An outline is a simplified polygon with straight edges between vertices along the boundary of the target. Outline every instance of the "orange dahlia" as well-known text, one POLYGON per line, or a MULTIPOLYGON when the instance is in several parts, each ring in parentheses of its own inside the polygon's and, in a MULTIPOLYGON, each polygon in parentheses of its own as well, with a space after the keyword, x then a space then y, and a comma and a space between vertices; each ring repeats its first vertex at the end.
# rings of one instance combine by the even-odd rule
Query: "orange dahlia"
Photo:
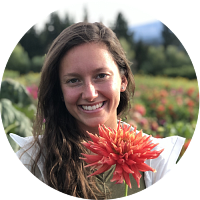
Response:
POLYGON ((164 149, 157 151, 151 151, 157 144, 152 143, 151 136, 144 135, 141 130, 137 135, 135 127, 131 132, 131 126, 124 124, 122 128, 120 121, 116 130, 108 128, 104 125, 99 125, 99 135, 94 135, 88 132, 89 136, 91 137, 92 141, 85 142, 81 143, 94 154, 82 154, 85 158, 79 158, 89 163, 84 167, 92 167, 92 169, 98 169, 89 176, 97 175, 106 171, 113 165, 116 165, 111 182, 121 183, 125 180, 126 184, 131 188, 131 184, 129 174, 132 174, 137 183, 138 187, 140 187, 140 181, 141 175, 138 171, 151 171, 156 172, 156 170, 147 165, 145 162, 148 159, 154 159, 158 157, 164 149))

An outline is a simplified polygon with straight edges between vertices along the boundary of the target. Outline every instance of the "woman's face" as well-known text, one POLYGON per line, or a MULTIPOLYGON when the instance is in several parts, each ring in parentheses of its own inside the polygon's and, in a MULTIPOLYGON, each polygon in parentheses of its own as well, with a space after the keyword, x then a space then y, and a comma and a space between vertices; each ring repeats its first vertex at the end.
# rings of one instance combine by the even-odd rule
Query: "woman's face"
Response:
POLYGON ((86 43, 73 48, 68 52, 61 61, 59 72, 60 82, 65 104, 67 109, 71 114, 77 121, 80 128, 84 130, 93 131, 97 128, 99 124, 104 124, 109 127, 116 128, 117 124, 117 108, 119 104, 120 98, 120 92, 125 91, 127 85, 127 81, 125 77, 121 77, 117 65, 108 51, 106 45, 99 43, 86 43), (124 87, 122 90, 122 86, 124 87))

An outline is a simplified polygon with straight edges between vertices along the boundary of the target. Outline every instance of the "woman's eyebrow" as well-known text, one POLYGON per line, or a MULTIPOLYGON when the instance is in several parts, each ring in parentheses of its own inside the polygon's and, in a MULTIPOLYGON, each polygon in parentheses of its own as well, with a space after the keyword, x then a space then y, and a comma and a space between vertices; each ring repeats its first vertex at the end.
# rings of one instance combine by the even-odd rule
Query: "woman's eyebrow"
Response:
MULTIPOLYGON (((92 69, 92 73, 96 73, 101 72, 106 70, 110 70, 109 69, 108 67, 99 67, 101 68, 97 68, 93 70, 92 69)), ((80 73, 76 72, 70 72, 66 74, 65 73, 64 77, 69 76, 75 77, 80 76, 80 73)))

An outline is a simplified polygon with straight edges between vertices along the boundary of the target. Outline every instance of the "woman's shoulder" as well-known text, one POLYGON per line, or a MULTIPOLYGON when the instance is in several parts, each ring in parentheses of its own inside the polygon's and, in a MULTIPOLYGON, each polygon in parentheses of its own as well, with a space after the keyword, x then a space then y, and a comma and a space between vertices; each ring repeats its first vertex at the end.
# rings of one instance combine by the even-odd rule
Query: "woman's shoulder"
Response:
MULTIPOLYGON (((32 157, 37 154, 40 149, 40 148, 37 142, 35 142, 35 140, 33 136, 23 137, 21 137, 21 136, 11 133, 9 134, 12 139, 19 145, 19 147, 25 151, 32 157)), ((39 136, 38 138, 38 142, 40 142, 42 138, 42 136, 39 136)))
MULTIPOLYGON (((32 167, 34 164, 38 154, 40 150, 40 148, 38 144, 33 141, 35 141, 33 136, 26 137, 22 137, 18 135, 11 133, 10 136, 20 147, 20 150, 16 152, 16 154, 17 156, 26 168, 33 173, 32 171, 32 167)), ((43 151, 36 165, 34 175, 41 180, 45 180, 43 178, 43 171, 44 157, 44 153, 43 151)), ((42 137, 43 136, 39 136, 39 143, 42 137)))

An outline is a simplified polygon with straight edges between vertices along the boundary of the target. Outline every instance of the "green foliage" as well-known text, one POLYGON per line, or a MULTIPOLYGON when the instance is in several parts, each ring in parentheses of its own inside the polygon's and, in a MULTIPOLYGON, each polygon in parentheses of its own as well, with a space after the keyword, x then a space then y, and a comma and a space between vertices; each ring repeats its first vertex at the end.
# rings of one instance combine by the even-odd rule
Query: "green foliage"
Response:
POLYGON ((6 99, 1 99, 0 102, 0 109, 2 122, 4 127, 7 138, 11 146, 15 152, 18 150, 19 150, 19 146, 15 143, 9 135, 9 133, 14 133, 22 137, 32 136, 32 124, 29 118, 27 117, 21 112, 16 109, 15 108, 10 100, 6 99))
POLYGON ((168 68, 164 69, 163 74, 170 77, 184 77, 190 79, 196 79, 196 74, 193 66, 191 65, 182 65, 184 66, 173 68, 168 68))
MULTIPOLYGON (((120 43, 124 50, 129 61, 133 63, 134 62, 135 54, 134 49, 133 51, 131 44, 130 46, 130 42, 129 44, 128 42, 124 37, 119 39, 120 43)), ((134 66, 130 66, 132 67, 132 71, 135 72, 134 66)))
POLYGON ((182 67, 184 65, 192 65, 191 61, 188 55, 184 52, 179 50, 178 47, 177 47, 173 45, 168 45, 166 49, 166 50, 165 54, 166 53, 165 57, 166 55, 167 64, 168 66, 166 67, 182 67))
POLYGON ((24 86, 37 85, 39 84, 40 78, 41 73, 40 75, 40 73, 36 73, 30 72, 29 73, 24 75, 18 76, 13 77, 12 74, 11 72, 10 74, 10 70, 6 70, 4 71, 3 80, 4 80, 12 78, 13 80, 18 82, 24 86))
POLYGON ((32 102, 32 100, 30 96, 27 92, 24 86, 17 82, 11 79, 5 79, 2 83, 1 87, 0 100, 0 109, 2 122, 5 130, 6 135, 14 151, 17 151, 19 147, 14 141, 10 138, 9 133, 14 133, 18 135, 24 137, 33 135, 32 134, 32 122, 34 119, 36 111, 36 107, 35 106, 32 102))
POLYGON ((23 106, 27 106, 31 104, 32 104, 32 102, 31 98, 26 90, 26 88, 24 86, 17 82, 11 79, 4 79, 6 80, 2 81, 1 88, 0 99, 1 99, 5 98, 10 100, 12 103, 17 104, 22 107, 23 106))
POLYGON ((45 56, 34 56, 31 61, 31 67, 30 71, 35 72, 40 72, 42 68, 44 62, 45 56))
POLYGON ((31 64, 29 57, 27 53, 24 49, 20 44, 18 44, 13 51, 7 63, 6 68, 6 69, 11 70, 17 71, 21 74, 25 74, 25 73, 29 72, 31 64))
POLYGON ((5 69, 3 76, 2 80, 3 78, 3 80, 9 77, 9 78, 14 79, 20 76, 20 73, 17 71, 16 71, 5 69))
POLYGON ((193 135, 196 125, 196 123, 194 122, 190 123, 181 121, 178 121, 173 124, 166 124, 165 129, 165 135, 170 136, 178 135, 185 138, 191 139, 193 135))
POLYGON ((163 46, 154 47, 156 46, 149 46, 149 47, 147 51, 146 58, 141 64, 139 73, 142 73, 156 75, 162 75, 172 77, 179 77, 177 76, 184 77, 190 79, 196 79, 196 76, 194 68, 190 59, 188 55, 184 52, 179 50, 176 46, 170 45, 169 44, 165 50, 163 46))
POLYGON ((141 67, 141 71, 147 74, 151 74, 155 75, 162 74, 162 70, 164 69, 166 65, 166 61, 165 52, 163 46, 156 47, 152 46, 148 47, 147 58, 143 63, 141 67))

